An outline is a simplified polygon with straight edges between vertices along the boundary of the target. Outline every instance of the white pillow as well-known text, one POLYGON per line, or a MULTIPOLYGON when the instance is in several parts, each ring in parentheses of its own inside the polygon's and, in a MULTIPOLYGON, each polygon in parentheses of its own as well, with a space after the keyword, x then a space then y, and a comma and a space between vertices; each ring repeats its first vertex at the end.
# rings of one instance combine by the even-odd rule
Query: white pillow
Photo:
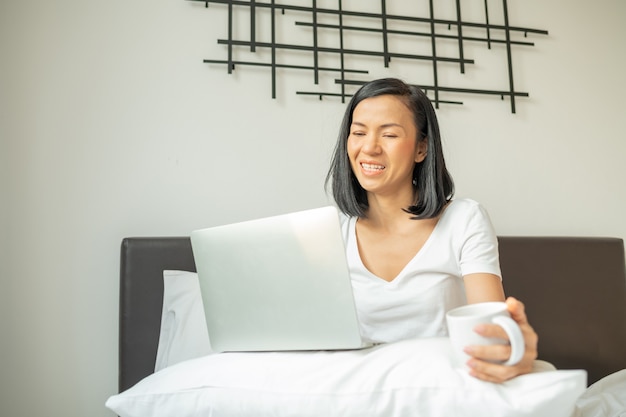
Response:
POLYGON ((590 386, 585 392, 577 401, 576 406, 576 410, 573 417, 604 417, 608 416, 617 417, 626 417, 626 368, 604 377, 590 386))
POLYGON ((155 371, 159 370, 177 363, 209 354, 211 350, 197 274, 192 272, 163 270, 164 293, 160 332, 155 365, 155 371))
POLYGON ((470 376, 462 369, 455 369, 451 364, 451 349, 448 337, 431 339, 412 339, 356 351, 311 352, 219 353, 180 363, 147 377, 125 392, 110 397, 106 403, 107 407, 122 417, 195 417, 203 416, 222 417, 271 416, 324 417, 329 416, 356 417, 379 416, 383 417, 498 416, 569 417, 573 411, 575 402, 586 386, 586 371, 578 370, 538 372, 518 377, 503 384, 484 383, 470 376))

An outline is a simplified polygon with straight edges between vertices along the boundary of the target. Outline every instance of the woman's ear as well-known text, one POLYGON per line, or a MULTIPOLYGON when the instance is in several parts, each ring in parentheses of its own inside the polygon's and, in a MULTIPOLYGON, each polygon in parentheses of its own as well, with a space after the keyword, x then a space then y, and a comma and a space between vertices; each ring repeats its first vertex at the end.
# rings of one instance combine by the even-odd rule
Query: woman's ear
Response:
POLYGON ((428 148, 428 141, 426 136, 422 140, 417 143, 416 151, 415 156, 415 163, 419 163, 423 162, 426 157, 428 148))

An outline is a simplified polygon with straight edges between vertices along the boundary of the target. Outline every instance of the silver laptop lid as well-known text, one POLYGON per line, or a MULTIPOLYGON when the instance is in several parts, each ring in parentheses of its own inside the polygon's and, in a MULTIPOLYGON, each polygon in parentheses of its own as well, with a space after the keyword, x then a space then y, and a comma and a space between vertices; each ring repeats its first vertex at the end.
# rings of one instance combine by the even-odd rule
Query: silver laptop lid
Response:
POLYGON ((324 350, 363 348, 360 334, 337 209, 330 206, 310 210, 194 231, 191 235, 192 246, 200 283, 210 341, 213 350, 218 351, 324 350))

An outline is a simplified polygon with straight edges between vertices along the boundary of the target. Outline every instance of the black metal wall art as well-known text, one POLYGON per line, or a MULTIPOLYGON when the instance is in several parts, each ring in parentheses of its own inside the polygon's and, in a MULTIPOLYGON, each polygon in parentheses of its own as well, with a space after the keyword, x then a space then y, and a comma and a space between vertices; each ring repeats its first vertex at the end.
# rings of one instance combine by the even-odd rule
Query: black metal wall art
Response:
POLYGON ((529 96, 528 92, 516 90, 513 73, 513 49, 535 46, 527 37, 548 34, 547 30, 509 25, 509 7, 506 0, 413 0, 293 0, 284 2, 247 0, 187 0, 203 3, 206 8, 211 4, 219 4, 222 11, 226 8, 227 36, 216 41, 224 46, 226 59, 205 59, 204 63, 225 65, 229 74, 239 67, 253 66, 270 68, 272 98, 276 98, 277 71, 292 70, 310 72, 312 84, 322 89, 322 77, 329 78, 336 91, 296 91, 298 95, 319 97, 339 97, 343 103, 361 85, 373 78, 367 69, 358 66, 377 62, 387 68, 394 63, 414 66, 410 78, 401 77, 425 90, 437 108, 442 104, 464 104, 455 97, 464 94, 483 95, 509 99, 512 113, 516 113, 516 98, 529 96), (504 62, 495 71, 507 72, 497 88, 477 88, 452 83, 447 73, 465 74, 468 67, 476 64, 467 47, 478 45, 498 51, 504 62), (299 33, 291 25, 299 26, 303 32, 299 42, 295 39, 299 33), (292 15, 287 31, 281 26, 287 22, 286 15, 292 15))

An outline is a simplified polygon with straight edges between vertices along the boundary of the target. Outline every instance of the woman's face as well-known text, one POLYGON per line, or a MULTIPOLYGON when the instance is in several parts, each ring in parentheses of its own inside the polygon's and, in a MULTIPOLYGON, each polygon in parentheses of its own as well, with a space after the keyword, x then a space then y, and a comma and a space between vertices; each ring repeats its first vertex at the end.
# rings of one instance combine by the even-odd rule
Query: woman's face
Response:
POLYGON ((405 196, 409 199, 413 198, 412 176, 415 163, 423 161, 426 154, 426 140, 417 141, 418 133, 414 121, 413 114, 401 99, 392 95, 385 95, 362 100, 354 110, 347 143, 348 154, 353 172, 360 184, 367 192, 382 196, 387 195, 405 196))

